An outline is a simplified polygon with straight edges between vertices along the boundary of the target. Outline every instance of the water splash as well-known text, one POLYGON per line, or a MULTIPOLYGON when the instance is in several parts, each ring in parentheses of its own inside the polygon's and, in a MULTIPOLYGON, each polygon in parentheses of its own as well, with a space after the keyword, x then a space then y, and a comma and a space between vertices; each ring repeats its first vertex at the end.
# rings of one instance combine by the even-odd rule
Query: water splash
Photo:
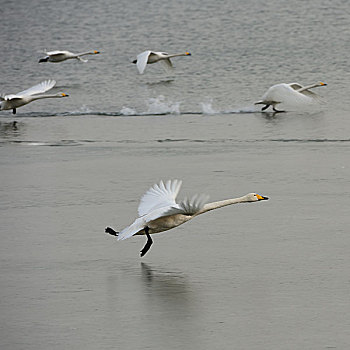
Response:
POLYGON ((212 114, 217 114, 221 112, 219 111, 214 109, 212 105, 212 100, 205 102, 200 103, 202 109, 202 113, 205 114, 211 115, 212 114))
POLYGON ((124 107, 120 110, 120 114, 126 116, 133 116, 137 115, 136 109, 135 111, 134 109, 123 106, 124 107))
POLYGON ((161 95, 156 98, 153 98, 149 99, 148 104, 148 110, 145 114, 180 114, 180 102, 176 102, 166 101, 164 96, 162 95, 161 95))

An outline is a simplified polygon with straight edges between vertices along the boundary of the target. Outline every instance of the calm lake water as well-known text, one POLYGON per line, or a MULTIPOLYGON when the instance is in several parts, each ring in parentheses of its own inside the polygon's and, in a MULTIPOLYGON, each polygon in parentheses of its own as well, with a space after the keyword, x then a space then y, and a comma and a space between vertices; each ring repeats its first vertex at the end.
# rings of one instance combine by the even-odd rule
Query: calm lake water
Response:
POLYGON ((37 101, 18 109, 16 117, 9 111, 0 111, 0 221, 0 348, 6 350, 89 349, 270 349, 348 349, 350 341, 350 254, 349 216, 350 194, 349 178, 350 143, 349 86, 350 2, 343 0, 310 2, 301 0, 193 1, 29 1, 20 0, 3 4, 0 26, 1 49, 0 84, 2 93, 15 93, 46 79, 58 80, 53 92, 64 91, 70 98, 37 101), (135 219, 140 196, 156 181, 180 178, 184 183, 179 198, 205 192, 212 201, 241 196, 252 191, 270 197, 270 201, 228 207, 209 213, 173 230, 154 236, 154 244, 144 259, 138 256, 146 238, 138 236, 121 242, 103 232, 107 225, 121 230, 135 219), (325 81, 329 86, 316 89, 325 101, 318 105, 289 108, 287 113, 262 113, 254 104, 271 85, 283 82, 298 82, 304 85, 325 81), (175 72, 167 74, 159 64, 148 66, 143 76, 130 61, 146 49, 177 53, 189 50, 193 56, 174 58, 175 72), (88 57, 90 62, 67 61, 59 64, 37 63, 45 49, 77 51, 100 50, 102 54, 88 57))

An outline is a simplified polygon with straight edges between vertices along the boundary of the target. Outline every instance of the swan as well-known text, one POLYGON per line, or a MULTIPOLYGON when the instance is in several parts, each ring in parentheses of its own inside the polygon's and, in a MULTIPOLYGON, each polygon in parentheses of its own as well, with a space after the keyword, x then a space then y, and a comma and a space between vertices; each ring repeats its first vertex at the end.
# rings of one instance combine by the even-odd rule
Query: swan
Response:
POLYGON ((255 104, 263 104, 266 106, 262 107, 262 111, 266 110, 272 104, 274 112, 284 112, 279 110, 274 107, 279 103, 301 103, 310 102, 315 99, 320 98, 320 96, 316 94, 309 90, 320 86, 325 86, 328 84, 321 82, 319 82, 314 84, 306 86, 305 87, 298 83, 288 83, 290 84, 283 83, 274 85, 267 90, 260 101, 255 102, 255 104))
POLYGON ((0 110, 8 110, 12 109, 14 114, 16 114, 16 108, 20 107, 38 99, 51 98, 58 98, 67 97, 70 95, 63 93, 58 93, 53 95, 45 94, 41 94, 53 88, 56 83, 56 80, 46 80, 26 90, 20 92, 16 94, 12 94, 3 96, 0 96, 0 100, 1 106, 0 110))
POLYGON ((69 51, 55 51, 45 52, 47 56, 39 60, 39 63, 44 62, 49 62, 56 63, 64 61, 70 59, 77 59, 81 61, 82 62, 87 62, 88 60, 81 58, 81 56, 98 54, 101 52, 94 50, 96 51, 86 52, 76 54, 69 51))
POLYGON ((172 61, 171 63, 170 58, 174 57, 183 56, 191 56, 191 53, 189 52, 174 54, 169 54, 165 52, 161 52, 149 51, 150 50, 142 52, 138 55, 136 60, 132 61, 132 63, 136 64, 140 74, 143 74, 147 64, 151 64, 155 63, 159 61, 163 62, 166 68, 173 68, 172 61))
POLYGON ((224 200, 205 204, 209 197, 205 195, 196 195, 189 199, 185 198, 182 202, 176 203, 176 198, 182 184, 182 180, 169 180, 165 183, 162 181, 158 184, 153 185, 142 197, 138 209, 139 217, 129 226, 118 232, 109 227, 105 228, 105 232, 118 237, 118 240, 123 240, 135 235, 147 235, 147 240, 146 244, 141 251, 141 257, 145 255, 150 248, 153 242, 150 235, 156 233, 165 231, 176 227, 203 213, 232 204, 240 203, 255 202, 269 199, 256 193, 250 193, 242 197, 224 200))

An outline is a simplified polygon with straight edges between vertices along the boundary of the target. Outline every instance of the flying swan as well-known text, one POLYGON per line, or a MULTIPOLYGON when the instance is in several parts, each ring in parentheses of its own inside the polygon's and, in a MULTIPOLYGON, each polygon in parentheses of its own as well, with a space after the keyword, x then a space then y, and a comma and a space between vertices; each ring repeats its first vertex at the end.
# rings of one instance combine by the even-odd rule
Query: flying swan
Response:
POLYGON ((56 83, 56 80, 48 80, 40 83, 26 90, 20 92, 16 94, 12 94, 3 96, 0 96, 0 100, 1 106, 0 110, 8 110, 12 109, 14 114, 16 114, 16 108, 20 107, 34 101, 39 99, 52 98, 58 98, 67 97, 70 95, 63 93, 59 93, 52 95, 46 94, 42 94, 45 92, 53 88, 56 83))
POLYGON ((81 56, 99 54, 100 52, 95 50, 95 51, 86 52, 75 54, 69 51, 57 51, 45 52, 47 56, 39 60, 39 63, 44 62, 49 62, 56 63, 64 61, 70 59, 76 59, 82 62, 88 62, 88 60, 82 58, 81 56))
POLYGON ((151 64, 155 63, 159 61, 163 62, 165 67, 170 69, 173 68, 172 61, 171 63, 170 58, 174 57, 183 56, 191 56, 191 53, 189 52, 174 54, 169 54, 165 52, 161 52, 149 51, 150 50, 142 52, 138 55, 136 60, 132 61, 132 63, 136 64, 140 74, 143 74, 147 64, 151 64))
POLYGON ((176 198, 182 184, 181 180, 169 180, 165 183, 162 181, 158 184, 153 185, 142 197, 138 209, 139 217, 129 226, 118 232, 109 227, 105 228, 105 232, 118 237, 118 240, 123 240, 135 235, 147 235, 147 240, 146 244, 141 251, 141 257, 145 255, 150 248, 153 242, 150 235, 156 233, 165 231, 176 227, 203 213, 232 204, 240 203, 255 202, 269 199, 256 193, 250 193, 242 197, 224 200, 205 204, 209 197, 205 195, 196 195, 189 199, 185 198, 182 202, 176 203, 176 198))
POLYGON ((309 89, 321 86, 325 86, 328 84, 321 82, 319 82, 314 84, 306 86, 305 87, 298 83, 292 83, 288 84, 284 83, 274 85, 267 90, 260 101, 255 102, 255 104, 263 104, 266 106, 262 107, 262 111, 266 110, 272 104, 274 112, 285 112, 276 109, 275 106, 280 103, 288 103, 290 104, 311 102, 316 99, 321 97, 313 92, 309 90, 309 89))

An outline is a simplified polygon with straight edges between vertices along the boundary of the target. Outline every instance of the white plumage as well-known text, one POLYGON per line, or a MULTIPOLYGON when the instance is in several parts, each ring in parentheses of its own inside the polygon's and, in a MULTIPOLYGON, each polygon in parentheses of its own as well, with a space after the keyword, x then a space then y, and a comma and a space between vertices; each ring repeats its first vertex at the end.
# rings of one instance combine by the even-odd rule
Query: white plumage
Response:
POLYGON ((325 86, 328 84, 321 82, 319 82, 314 84, 306 86, 305 87, 298 83, 288 83, 290 84, 283 83, 274 85, 267 90, 260 101, 259 101, 254 104, 262 104, 266 105, 261 110, 265 110, 271 105, 273 106, 273 110, 277 112, 281 112, 274 107, 278 104, 281 103, 292 105, 307 103, 310 103, 320 98, 320 96, 313 92, 308 89, 315 88, 321 86, 325 86))
POLYGON ((169 69, 173 68, 172 61, 171 63, 170 58, 180 56, 189 56, 192 54, 188 52, 175 54, 169 54, 165 52, 158 52, 147 50, 137 55, 137 59, 132 62, 136 64, 136 65, 140 74, 143 74, 147 64, 151 64, 155 63, 159 61, 163 62, 165 68, 169 69))
POLYGON ((153 185, 142 197, 138 209, 139 217, 129 226, 118 233, 108 226, 105 231, 111 235, 118 236, 118 240, 123 240, 135 235, 146 235, 148 239, 146 245, 141 251, 141 256, 145 255, 152 243, 151 234, 165 231, 178 226, 188 221, 198 215, 214 209, 237 203, 252 202, 269 199, 255 193, 250 193, 242 197, 225 200, 206 204, 209 197, 206 195, 196 195, 189 199, 186 198, 177 204, 176 199, 181 187, 182 181, 178 180, 169 180, 166 182, 160 181, 160 183, 153 185))
POLYGON ((62 93, 58 93, 54 95, 47 95, 49 94, 40 95, 53 88, 56 83, 56 80, 48 80, 40 83, 32 87, 22 91, 16 94, 11 94, 0 97, 1 105, 1 110, 8 110, 12 109, 14 115, 16 112, 16 108, 20 107, 31 102, 39 99, 50 98, 56 98, 67 97, 69 94, 62 93))
POLYGON ((70 59, 76 59, 82 62, 88 62, 88 60, 82 58, 82 56, 99 54, 101 52, 94 50, 95 51, 84 52, 76 54, 69 51, 63 51, 55 50, 57 51, 53 51, 45 52, 47 56, 39 60, 39 63, 44 62, 48 62, 57 63, 70 59))

